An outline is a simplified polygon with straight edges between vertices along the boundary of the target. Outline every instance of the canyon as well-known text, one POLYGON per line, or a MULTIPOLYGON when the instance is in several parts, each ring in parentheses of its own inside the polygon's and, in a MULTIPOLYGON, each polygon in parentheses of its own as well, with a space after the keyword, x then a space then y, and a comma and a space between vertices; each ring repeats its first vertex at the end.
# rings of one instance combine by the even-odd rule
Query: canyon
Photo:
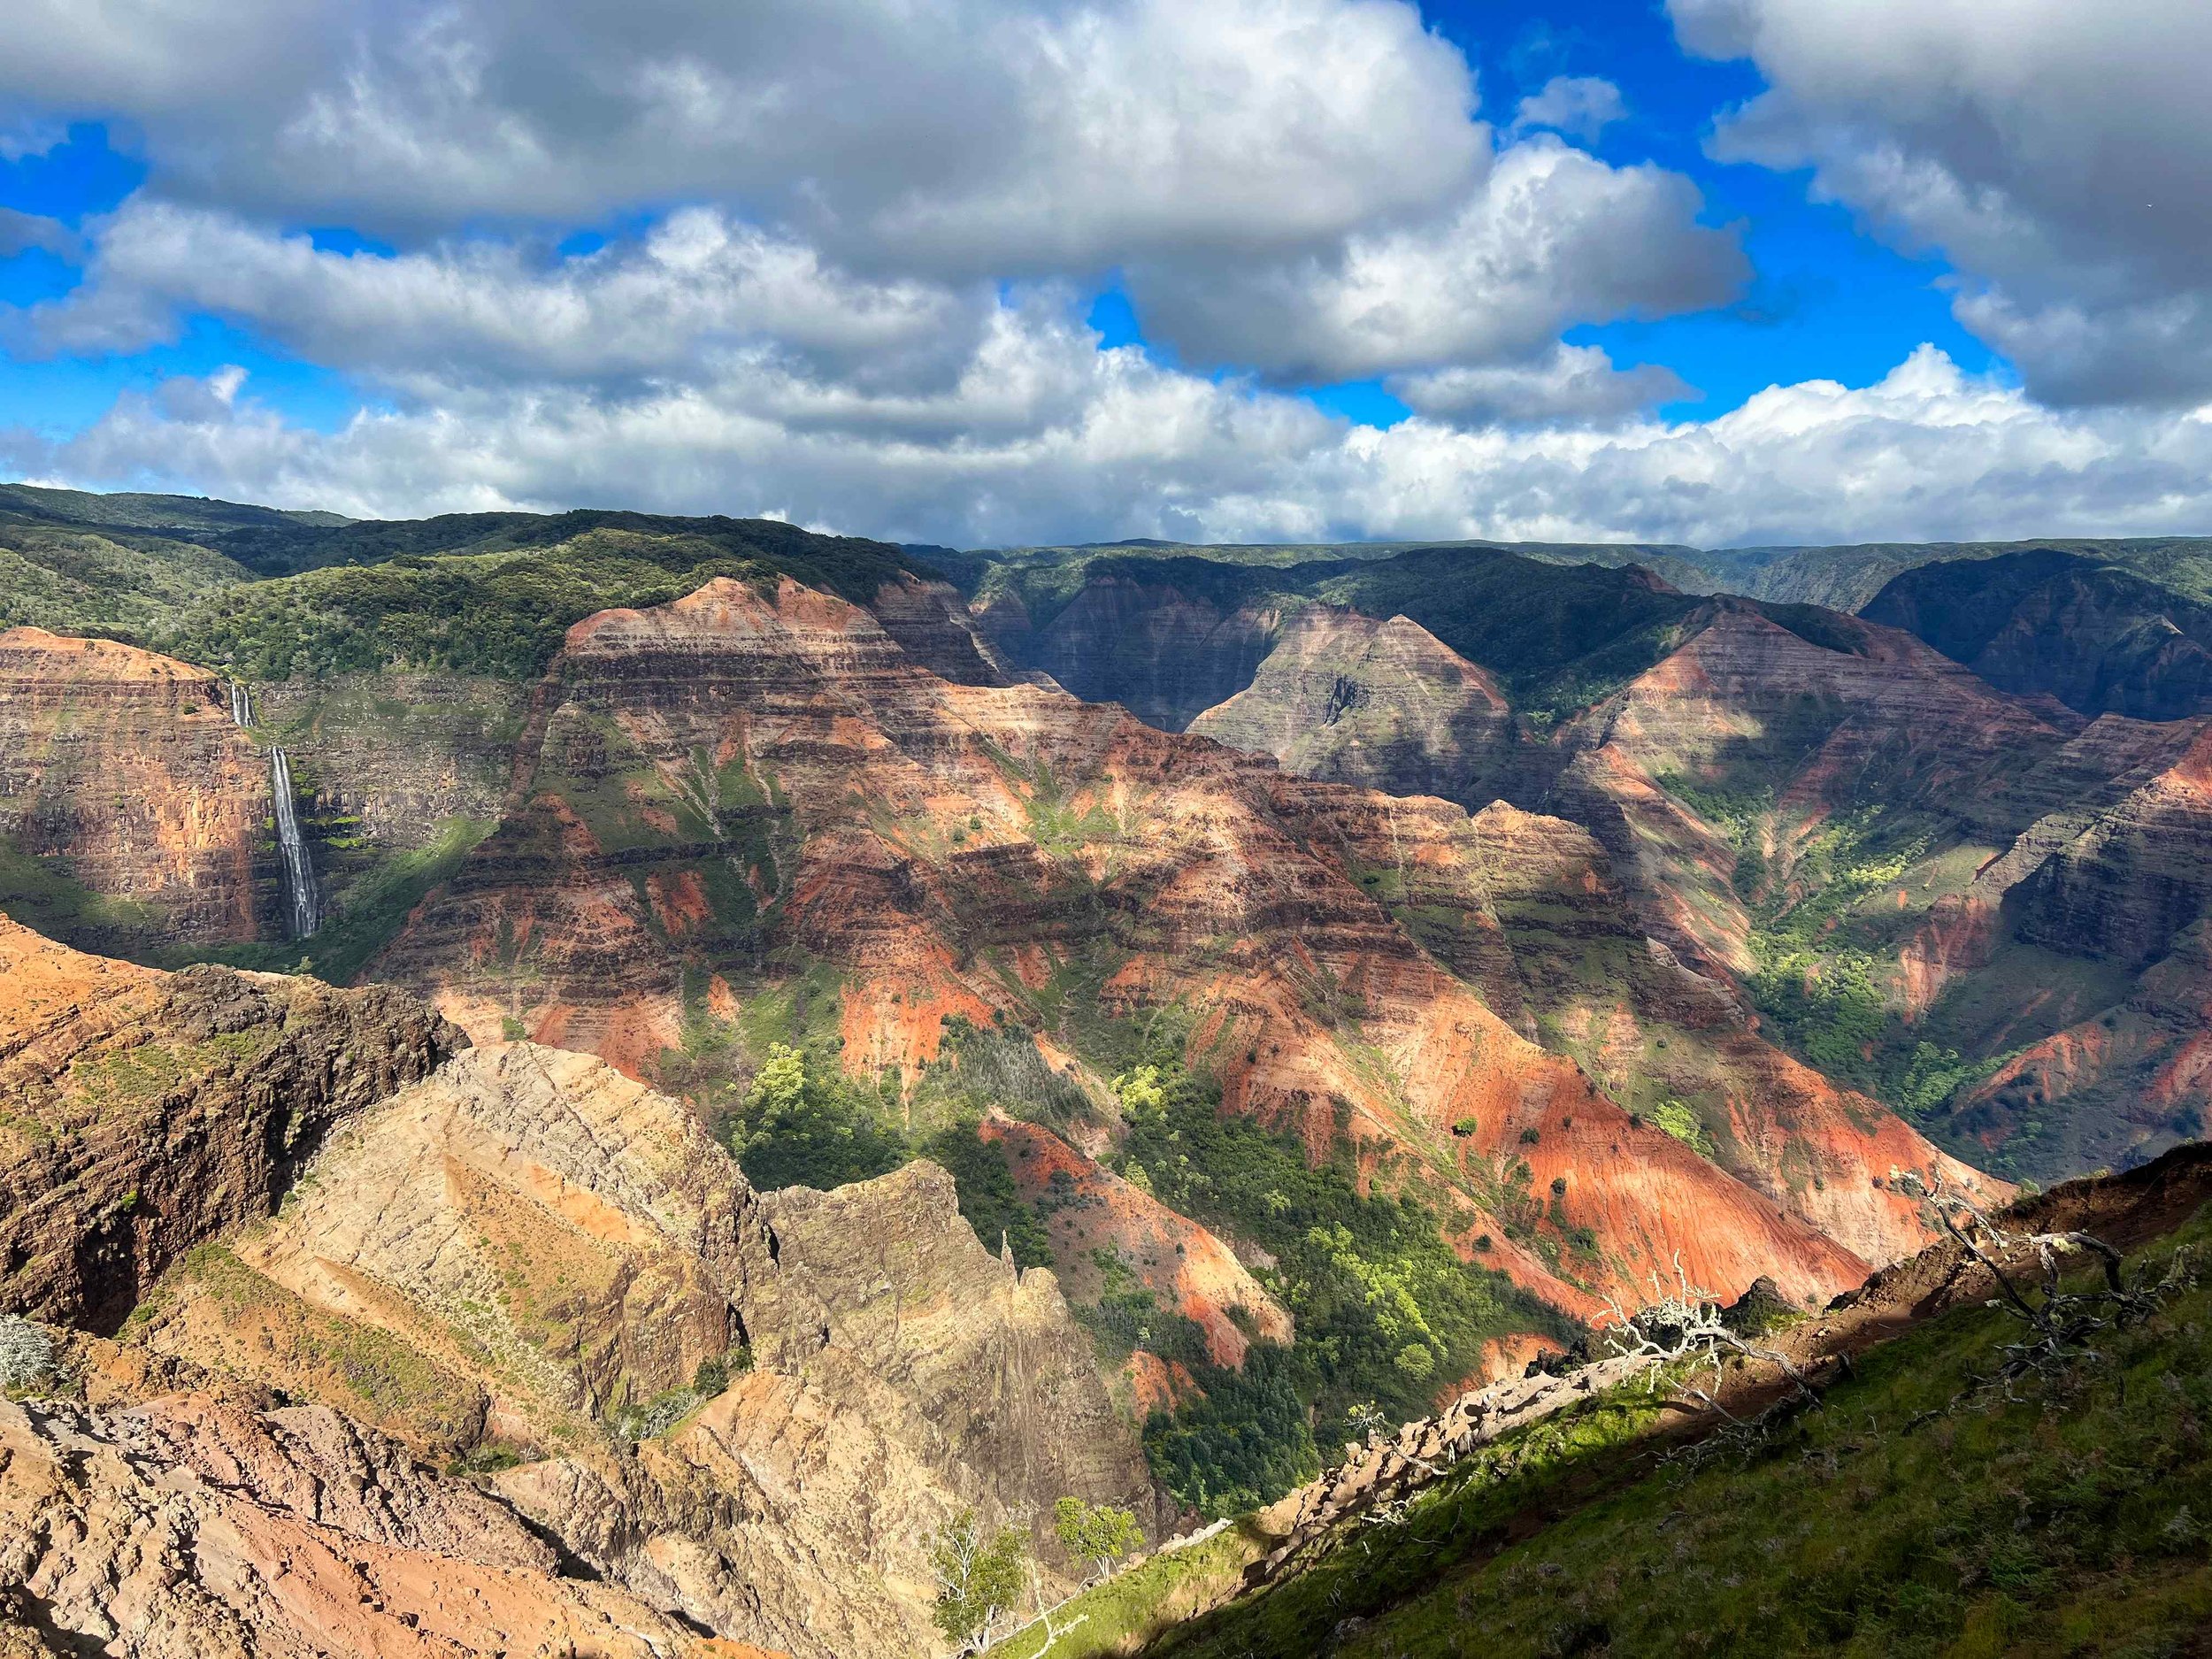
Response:
POLYGON ((357 1641, 393 1652, 557 1650, 885 1655, 933 1649, 932 1540, 966 1510, 1025 1536, 1047 1599, 1077 1585, 1049 1519, 1060 1497, 1129 1509, 1150 1541, 1312 1479, 1341 1417, 1428 1414, 1563 1347, 1659 1282, 1816 1309, 1932 1236, 1906 1171, 1996 1204, 2020 1181, 2145 1161, 2203 1126, 2212 777, 2183 648, 2137 672, 2143 592, 2047 554, 1995 556, 1989 629, 1941 599, 1969 559, 1906 568, 1866 613, 1692 590, 1687 549, 1592 563, 1472 546, 1233 557, 1156 548, 927 557, 744 521, 503 514, 386 526, 225 515, 134 535, 176 538, 243 572, 113 641, 22 624, 0 635, 0 1315, 54 1357, 50 1393, 0 1407, 0 1548, 41 1640, 108 1641, 123 1606, 157 1650, 283 1651, 342 1583, 374 1583, 357 1641), (2054 580, 2108 618, 2111 675, 2038 655, 2054 580), (197 1566, 155 1583, 133 1566, 157 1532, 197 1566), (337 1479, 361 1507, 320 1509, 300 1494, 337 1479), (106 1541, 68 1557, 38 1543, 61 1528, 106 1541))

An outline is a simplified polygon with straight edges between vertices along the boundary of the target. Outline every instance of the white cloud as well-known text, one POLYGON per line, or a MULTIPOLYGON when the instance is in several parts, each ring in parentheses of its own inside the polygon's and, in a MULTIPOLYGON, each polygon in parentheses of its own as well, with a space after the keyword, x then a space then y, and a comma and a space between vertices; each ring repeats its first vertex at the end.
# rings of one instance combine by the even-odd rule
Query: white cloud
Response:
POLYGON ((34 111, 119 114, 143 132, 158 191, 296 223, 337 223, 411 241, 484 223, 581 223, 674 200, 718 203, 757 222, 787 225, 842 260, 961 277, 1097 267, 1160 248, 1245 253, 1325 242, 1379 219, 1424 211, 1458 191, 1488 150, 1465 60, 1402 0, 956 0, 920 7, 897 0, 16 0, 0 12, 0 95, 34 111))
POLYGON ((227 496, 390 516, 508 506, 619 505, 674 511, 767 513, 841 531, 971 545, 1153 534, 1189 540, 1403 536, 1598 539, 1612 536, 1706 544, 2078 534, 2202 533, 2212 522, 2212 411, 2179 416, 2120 411, 2049 411, 2013 387, 1970 377, 1924 346, 1877 386, 1855 389, 1821 380, 1771 389, 1709 422, 1464 429, 1419 418, 1383 432, 1326 416, 1305 400, 1170 370, 1128 348, 1107 351, 1064 312, 1037 300, 999 308, 957 382, 939 395, 864 394, 739 359, 712 377, 618 396, 514 388, 404 411, 365 411, 331 434, 288 424, 234 384, 125 396, 105 419, 64 442, 0 434, 0 460, 18 472, 100 488, 184 486, 227 496))
MULTIPOLYGON (((1699 226, 1696 188, 1656 166, 1613 167, 1542 131, 1499 148, 1464 57, 1400 0, 954 0, 918 8, 903 0, 21 0, 0 11, 0 110, 124 116, 150 157, 150 185, 91 233, 90 272, 80 289, 0 326, 20 349, 135 352, 212 313, 310 360, 431 403, 495 384, 629 396, 641 380, 686 387, 745 357, 840 397, 941 394, 981 344, 1000 284, 1093 283, 1120 271, 1148 333, 1196 362, 1286 380, 1523 365, 1573 324, 1678 312, 1727 299, 1747 274, 1735 232, 1699 226), (334 224, 392 241, 397 254, 325 252, 296 230, 334 224), (646 227, 582 258, 554 251, 562 230, 606 221, 646 227)), ((1559 79, 1525 108, 1560 126, 1594 131, 1620 103, 1607 82, 1559 79)))
POLYGON ((1771 88, 1721 125, 1714 148, 1722 157, 1813 169, 1816 194, 1847 204, 1901 246, 1940 251, 1959 271, 1958 318, 2019 365, 2032 391, 2049 402, 2193 403, 2212 391, 2212 120, 2206 118, 2206 68, 2212 64, 2212 7, 2199 0, 1669 0, 1680 38, 1693 51, 1753 60, 1771 88))
POLYGON ((1253 262, 1227 272, 1168 265, 1133 267, 1127 280, 1148 328, 1198 361, 1234 363, 1286 380, 1347 380, 1432 365, 1516 362, 1548 347, 1566 326, 1621 316, 1663 316, 1725 303, 1747 278, 1748 267, 1734 233, 1698 225, 1701 197, 1686 178, 1649 165, 1615 167, 1546 134, 1504 149, 1487 175, 1451 215, 1425 224, 1353 236, 1337 252, 1277 264, 1253 262))
POLYGON ((1477 425, 1585 422, 1612 423, 1660 404, 1695 396, 1673 371, 1649 364, 1621 371, 1601 347, 1560 345, 1529 361, 1478 367, 1462 366, 1391 378, 1386 388, 1418 414, 1457 424, 1477 425))
POLYGON ((1560 75, 1552 77, 1538 92, 1521 100, 1513 124, 1516 132, 1547 127, 1591 142, 1596 140, 1607 127, 1625 119, 1628 111, 1617 85, 1600 77, 1560 75))
POLYGON ((70 295, 36 308, 16 331, 29 345, 50 351, 131 352, 174 337, 184 316, 210 313, 249 326, 278 345, 318 363, 418 390, 522 381, 603 386, 640 377, 688 376, 704 355, 746 350, 777 354, 871 384, 955 374, 975 348, 990 310, 990 291, 911 280, 863 280, 831 267, 811 249, 703 208, 680 210, 634 239, 565 258, 506 242, 451 241, 397 256, 319 250, 307 235, 280 235, 227 214, 134 197, 98 230, 88 280, 70 295))

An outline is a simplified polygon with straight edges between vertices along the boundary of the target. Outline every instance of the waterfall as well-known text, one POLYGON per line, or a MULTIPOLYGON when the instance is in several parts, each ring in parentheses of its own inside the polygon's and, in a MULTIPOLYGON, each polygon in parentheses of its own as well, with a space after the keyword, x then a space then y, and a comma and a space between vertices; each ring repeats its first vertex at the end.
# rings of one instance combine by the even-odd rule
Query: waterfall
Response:
POLYGON ((288 758, 280 746, 270 749, 274 814, 288 901, 292 936, 303 939, 319 929, 321 918, 313 872, 296 818, 288 758))
MULTIPOLYGON (((288 758, 282 747, 270 749, 273 809, 288 899, 291 933, 295 939, 308 937, 319 927, 322 918, 311 863, 298 826, 288 758)), ((250 689, 244 683, 233 681, 228 686, 230 710, 234 722, 241 727, 250 726, 254 719, 250 689)))

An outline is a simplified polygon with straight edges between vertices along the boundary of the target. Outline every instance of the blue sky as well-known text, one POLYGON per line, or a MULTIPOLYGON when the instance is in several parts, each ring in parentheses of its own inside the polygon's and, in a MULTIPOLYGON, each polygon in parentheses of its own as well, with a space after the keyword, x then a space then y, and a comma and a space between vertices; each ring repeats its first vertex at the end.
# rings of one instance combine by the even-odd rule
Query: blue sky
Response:
POLYGON ((0 471, 88 485, 195 488, 381 512, 579 503, 774 512, 833 526, 956 541, 1034 536, 1483 534, 1727 541, 2202 527, 2206 399, 2212 396, 2212 130, 2182 65, 2212 39, 2201 6, 2115 0, 2097 34, 2032 0, 1225 1, 1199 15, 1161 0, 950 0, 926 16, 857 0, 643 1, 621 30, 583 1, 25 0, 0 20, 0 471), (2109 204, 2140 194, 2182 206, 2116 221, 2109 204))

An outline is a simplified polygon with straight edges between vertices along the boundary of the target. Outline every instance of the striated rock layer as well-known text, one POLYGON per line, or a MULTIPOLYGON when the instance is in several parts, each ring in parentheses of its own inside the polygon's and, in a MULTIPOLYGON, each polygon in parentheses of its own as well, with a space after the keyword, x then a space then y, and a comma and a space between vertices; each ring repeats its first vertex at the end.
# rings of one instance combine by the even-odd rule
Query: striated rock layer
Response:
POLYGON ((1394 653, 1386 677, 1371 669, 1377 641, 1404 625, 1315 615, 1284 634, 1248 688, 1192 723, 1312 776, 1361 778, 1480 806, 1494 793, 1586 826, 1568 831, 1549 816, 1503 838, 1483 876, 1501 928, 1470 933, 1411 902, 1393 906, 1417 935, 1533 1040, 1574 1057, 1624 1103, 1697 1128, 1720 1162, 1770 1194, 1793 1181, 1803 1211, 1863 1252, 1877 1243, 1844 1217, 1858 1186, 1834 1162, 1745 1153, 1739 1102, 1755 1097, 1805 1146, 1843 1133, 1880 1171, 1881 1109, 1833 1079, 1914 1094, 1932 1064, 1959 1082, 1930 1118, 1946 1140, 2043 1178, 2151 1154, 2200 1126, 2209 1108, 2196 1049, 2207 1004, 2191 940, 2212 895, 2212 827, 2200 777, 2203 721, 2083 720, 2051 700, 2009 697, 1901 631, 1854 618, 1722 600, 1689 617, 1676 649, 1540 744, 1509 722, 1456 729, 1438 712, 1463 709, 1480 669, 1440 649, 1394 653), (1831 1073, 1789 1061, 1755 1034, 1760 1008, 1793 1000, 1783 971, 1798 977, 1811 1009, 1785 1033, 1831 1073), (1885 1030, 1824 995, 1832 976, 1856 976, 1885 1030), (1851 1018, 1857 1053, 1833 1039, 1851 1018))
POLYGON ((505 1505, 465 1483, 444 1480, 413 1464, 400 1448, 319 1406, 258 1412, 204 1394, 185 1393, 119 1409, 0 1401, 0 1579, 13 1587, 22 1618, 52 1653, 126 1652, 141 1659, 419 1659, 591 1653, 607 1659, 738 1659, 746 1650, 700 1636, 617 1586, 557 1577, 557 1554, 505 1505))
MULTIPOLYGON (((1772 1101, 1747 1089, 1735 1104, 1752 1187, 1620 1107, 1572 1063, 1530 1041, 1381 902, 1416 874, 1443 872, 1419 908, 1463 934, 1484 930, 1486 833, 1457 810, 1286 777, 1269 763, 1038 688, 956 687, 914 666, 864 611, 787 582, 772 598, 721 580, 659 610, 606 612, 577 626, 541 693, 506 821, 423 906, 374 970, 417 986, 480 1034, 509 1023, 633 1064, 677 1027, 682 972, 751 972, 780 948, 830 961, 844 974, 843 1052, 853 1067, 911 1066, 933 1056, 946 1017, 1040 1023, 1033 990, 1061 964, 1109 962, 1105 1005, 1129 1010, 1179 1002, 1196 1014, 1190 1057, 1220 1075, 1228 1106, 1302 1134, 1315 1156, 1347 1144, 1395 1181, 1421 1170, 1466 1236, 1499 1232, 1517 1162, 1561 1201, 1531 1224, 1591 1241, 1571 1278, 1624 1289, 1679 1252, 1705 1284, 1732 1294, 1769 1272, 1799 1297, 1831 1293, 1922 1236, 1909 1206, 1872 1185, 1893 1155, 1933 1162, 1926 1143, 1863 1100, 1831 1116, 1866 1120, 1828 1151, 1817 1181, 1798 1165, 1806 1142, 1772 1101)), ((1597 1305, 1538 1252, 1511 1248, 1499 1263, 1563 1308, 1597 1305)))
POLYGON ((1471 803, 1490 797, 1502 776, 1515 770, 1516 737, 1506 698, 1488 673, 1459 656, 1402 615, 1379 623, 1353 612, 1314 605, 1285 620, 1277 641, 1245 688, 1198 715, 1187 729, 1238 748, 1271 753, 1287 770, 1307 777, 1357 784, 1398 795, 1440 794, 1471 803))
POLYGON ((202 966, 170 975, 78 953, 0 918, 0 1310, 112 1330, 165 1268, 193 1246, 242 1221, 266 1215, 330 1129, 401 1085, 422 1077, 465 1038, 406 993, 388 987, 340 992, 315 982, 202 966))
POLYGON ((263 849, 270 809, 268 764, 231 720, 225 687, 208 672, 134 647, 19 627, 0 631, 0 852, 14 856, 0 867, 0 905, 90 949, 247 941, 255 938, 265 879, 274 903, 275 863, 263 849))

